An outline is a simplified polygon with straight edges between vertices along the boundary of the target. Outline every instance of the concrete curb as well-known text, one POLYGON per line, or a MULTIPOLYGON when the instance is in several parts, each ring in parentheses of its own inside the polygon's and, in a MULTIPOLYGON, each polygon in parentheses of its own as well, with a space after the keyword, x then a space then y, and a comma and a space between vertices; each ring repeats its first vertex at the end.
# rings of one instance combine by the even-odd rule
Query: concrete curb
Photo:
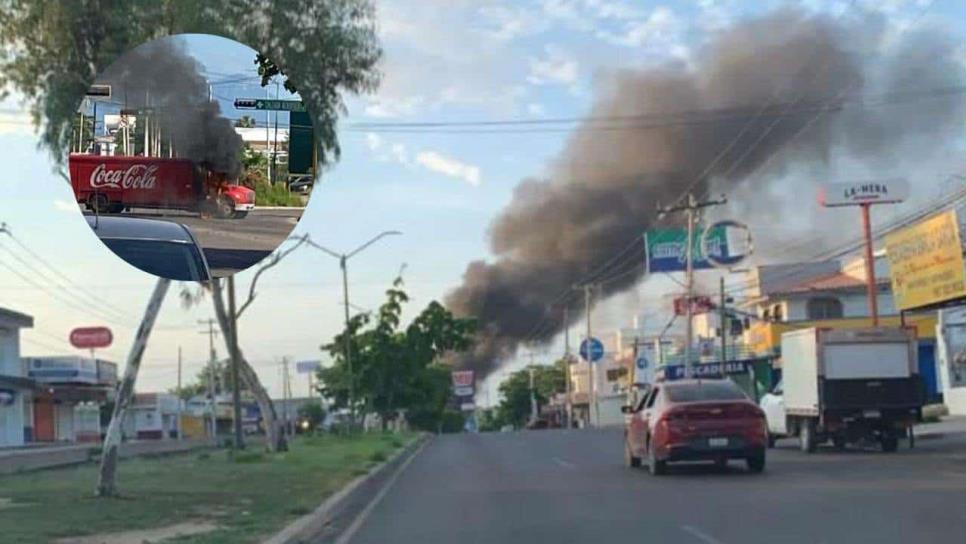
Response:
POLYGON ((260 210, 296 210, 303 211, 307 208, 304 206, 258 206, 256 205, 254 209, 255 211, 260 210))
POLYGON ((385 473, 391 467, 402 467, 407 460, 413 458, 434 435, 425 433, 394 454, 387 460, 371 469, 365 474, 358 477, 330 496, 311 513, 297 519, 268 539, 263 541, 263 544, 301 544, 312 541, 317 540, 319 534, 330 522, 330 513, 337 509, 352 493, 365 484, 385 473))

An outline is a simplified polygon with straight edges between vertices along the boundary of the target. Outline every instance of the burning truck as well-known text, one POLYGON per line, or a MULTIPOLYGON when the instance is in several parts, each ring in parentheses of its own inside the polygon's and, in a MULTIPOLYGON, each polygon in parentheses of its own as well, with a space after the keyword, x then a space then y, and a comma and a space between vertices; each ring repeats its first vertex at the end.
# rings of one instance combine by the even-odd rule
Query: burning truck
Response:
POLYGON ((133 156, 109 156, 73 154, 69 157, 70 178, 76 201, 91 211, 101 214, 116 214, 135 207, 185 210, 219 218, 244 218, 255 205, 255 192, 230 179, 226 174, 215 171, 188 159, 133 156))

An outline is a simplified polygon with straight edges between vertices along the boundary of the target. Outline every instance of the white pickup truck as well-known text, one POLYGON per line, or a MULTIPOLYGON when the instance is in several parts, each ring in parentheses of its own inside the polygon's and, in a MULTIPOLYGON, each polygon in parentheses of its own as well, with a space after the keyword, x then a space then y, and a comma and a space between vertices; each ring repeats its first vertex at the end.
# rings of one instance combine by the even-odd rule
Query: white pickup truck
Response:
POLYGON ((910 427, 921 420, 921 410, 925 396, 924 386, 918 373, 917 356, 917 342, 914 329, 881 327, 847 330, 808 328, 783 334, 781 358, 782 379, 773 391, 763 397, 760 404, 766 414, 769 430, 769 445, 773 445, 776 437, 799 436, 802 451, 813 452, 818 444, 831 440, 838 449, 849 443, 874 440, 880 444, 883 451, 892 452, 897 449, 899 438, 908 435, 910 427))

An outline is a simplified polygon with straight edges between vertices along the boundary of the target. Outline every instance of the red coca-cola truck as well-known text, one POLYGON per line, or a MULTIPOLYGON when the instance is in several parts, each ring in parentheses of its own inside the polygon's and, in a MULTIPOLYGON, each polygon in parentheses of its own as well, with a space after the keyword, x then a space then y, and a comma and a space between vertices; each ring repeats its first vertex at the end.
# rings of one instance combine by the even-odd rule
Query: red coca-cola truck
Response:
POLYGON ((255 191, 231 182, 226 175, 212 171, 187 159, 128 156, 109 156, 73 154, 69 158, 70 178, 76 201, 96 213, 118 213, 131 208, 153 208, 187 210, 222 218, 243 218, 255 205, 255 191))

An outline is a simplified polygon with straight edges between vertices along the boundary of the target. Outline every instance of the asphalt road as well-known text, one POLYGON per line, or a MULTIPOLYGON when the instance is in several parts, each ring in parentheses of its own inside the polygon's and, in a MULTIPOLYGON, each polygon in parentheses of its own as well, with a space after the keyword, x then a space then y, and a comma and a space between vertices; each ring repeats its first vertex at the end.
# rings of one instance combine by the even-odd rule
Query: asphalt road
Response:
MULTIPOLYGON (((136 209, 124 213, 123 216, 140 217, 182 223, 188 227, 201 245, 213 274, 218 277, 224 277, 249 267, 265 258, 281 244, 291 233, 305 209, 300 208, 286 209, 263 209, 255 208, 243 219, 231 219, 201 218, 197 213, 167 210, 136 209)), ((85 211, 85 215, 91 214, 85 211)))
POLYGON ((669 475, 654 478, 643 469, 626 469, 622 463, 622 431, 555 431, 446 435, 434 439, 401 474, 349 541, 353 544, 384 543, 537 543, 638 542, 715 544, 756 543, 951 543, 961 541, 966 533, 966 435, 919 441, 913 451, 903 445, 898 453, 822 450, 809 456, 796 450, 797 441, 779 441, 778 448, 770 450, 765 474, 747 474, 744 464, 733 460, 725 471, 701 464, 672 465, 669 475))

